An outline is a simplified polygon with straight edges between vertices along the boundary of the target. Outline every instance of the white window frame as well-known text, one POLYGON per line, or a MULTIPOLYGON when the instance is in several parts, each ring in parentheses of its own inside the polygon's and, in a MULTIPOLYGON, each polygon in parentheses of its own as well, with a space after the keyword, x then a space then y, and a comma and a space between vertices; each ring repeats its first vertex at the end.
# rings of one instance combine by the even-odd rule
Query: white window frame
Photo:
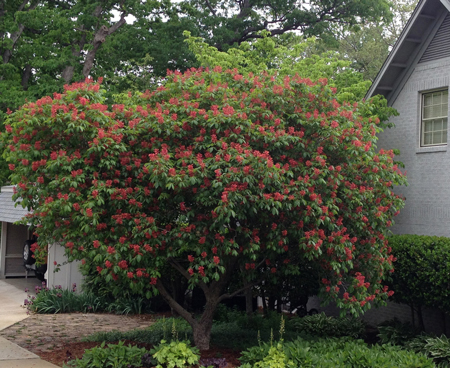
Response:
MULTIPOLYGON (((447 87, 443 89, 439 89, 427 91, 421 93, 420 124, 420 147, 428 147, 445 146, 447 145, 448 127, 448 102, 449 92, 447 87), (429 118, 424 117, 425 108, 429 106, 437 106, 440 104, 434 104, 425 106, 425 98, 430 95, 437 93, 444 93, 444 96, 447 96, 447 108, 443 111, 441 116, 437 116, 429 118), (445 137, 444 139, 437 143, 425 143, 425 133, 431 133, 438 131, 436 130, 430 130, 429 132, 425 132, 425 123, 428 121, 439 120, 437 119, 442 119, 442 124, 445 120, 446 129, 443 128, 440 130, 445 137)), ((444 105, 442 102, 440 105, 444 105)))

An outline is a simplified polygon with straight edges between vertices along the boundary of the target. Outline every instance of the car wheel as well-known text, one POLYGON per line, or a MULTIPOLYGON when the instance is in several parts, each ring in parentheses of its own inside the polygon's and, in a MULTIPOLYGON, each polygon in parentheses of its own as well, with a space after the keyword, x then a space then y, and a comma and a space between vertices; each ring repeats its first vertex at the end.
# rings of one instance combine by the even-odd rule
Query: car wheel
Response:
POLYGON ((35 259, 33 256, 33 253, 31 249, 31 246, 34 242, 30 240, 28 240, 24 243, 23 252, 23 257, 24 265, 30 265, 34 264, 36 260, 35 259))
POLYGON ((47 270, 47 265, 45 264, 43 265, 39 265, 41 266, 36 267, 35 272, 36 278, 41 281, 45 281, 45 273, 47 270))
POLYGON ((319 313, 317 309, 313 308, 309 310, 308 313, 310 315, 315 315, 319 313))
POLYGON ((35 275, 37 279, 41 281, 45 281, 45 273, 42 273, 35 270, 35 275))
POLYGON ((297 309, 297 310, 296 314, 300 317, 305 317, 307 315, 307 311, 305 307, 303 306, 299 306, 297 309))

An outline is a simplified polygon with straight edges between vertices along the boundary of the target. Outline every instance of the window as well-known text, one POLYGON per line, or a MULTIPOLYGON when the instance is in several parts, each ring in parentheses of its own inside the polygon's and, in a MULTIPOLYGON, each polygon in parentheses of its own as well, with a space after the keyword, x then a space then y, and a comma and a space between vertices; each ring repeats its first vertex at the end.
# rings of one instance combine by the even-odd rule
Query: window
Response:
POLYGON ((444 90, 440 91, 436 91, 428 93, 424 93, 422 96, 422 113, 421 136, 421 146, 430 146, 447 144, 448 105, 448 90, 444 90))

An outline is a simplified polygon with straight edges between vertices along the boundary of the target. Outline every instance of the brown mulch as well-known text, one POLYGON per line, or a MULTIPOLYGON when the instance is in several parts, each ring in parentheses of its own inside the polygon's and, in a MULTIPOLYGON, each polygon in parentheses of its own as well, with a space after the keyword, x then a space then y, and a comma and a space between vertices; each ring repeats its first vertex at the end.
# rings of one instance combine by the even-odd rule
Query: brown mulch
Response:
MULTIPOLYGON (((97 342, 81 342, 82 338, 97 332, 106 332, 114 330, 126 331, 138 328, 145 328, 151 325, 155 319, 155 315, 149 315, 127 316, 111 314, 90 314, 73 313, 69 314, 34 314, 22 321, 0 332, 1 336, 38 355, 43 359, 61 367, 70 359, 81 358, 85 350, 102 344, 97 342)), ((210 350, 202 352, 201 358, 226 358, 228 363, 227 368, 239 367, 240 363, 237 359, 241 354, 237 351, 212 347, 210 350)), ((126 342, 149 350, 152 346, 148 344, 136 344, 128 341, 126 342)))

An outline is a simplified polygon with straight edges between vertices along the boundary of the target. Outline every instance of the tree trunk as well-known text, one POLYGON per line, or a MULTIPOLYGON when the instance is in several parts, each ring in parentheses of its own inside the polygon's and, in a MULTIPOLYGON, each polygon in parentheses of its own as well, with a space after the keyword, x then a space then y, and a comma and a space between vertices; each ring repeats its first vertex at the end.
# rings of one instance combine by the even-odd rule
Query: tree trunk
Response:
POLYGON ((67 84, 69 84, 73 77, 74 73, 74 66, 68 65, 70 66, 66 66, 62 73, 62 77, 67 84))
POLYGON ((205 311, 202 315, 200 320, 198 321, 192 326, 194 342, 195 346, 199 348, 199 350, 209 350, 210 346, 210 339, 211 331, 213 323, 213 317, 217 304, 216 304, 210 312, 205 311))
MULTIPOLYGON (((253 313, 253 301, 252 297, 253 295, 251 286, 247 279, 244 276, 243 281, 243 286, 248 288, 244 291, 245 298, 245 302, 246 312, 248 318, 251 318, 253 313)), ((240 272, 243 272, 242 268, 240 272)))
POLYGON ((422 311, 422 307, 423 306, 419 305, 417 310, 418 314, 418 317, 421 331, 425 331, 425 327, 423 317, 422 311))
POLYGON ((271 311, 275 310, 275 304, 276 298, 272 296, 269 296, 268 307, 269 310, 271 311))
POLYGON ((448 336, 447 335, 446 320, 446 315, 444 311, 442 309, 441 313, 443 326, 443 331, 444 335, 448 336))
POLYGON ((32 68, 30 64, 26 64, 22 74, 22 80, 21 84, 23 88, 24 91, 27 91, 28 87, 28 83, 32 73, 32 68))
POLYGON ((280 296, 278 299, 277 297, 277 312, 280 313, 282 312, 282 300, 280 296))
POLYGON ((251 318, 253 313, 253 299, 252 288, 248 288, 245 292, 246 309, 246 313, 249 318, 251 318))
POLYGON ((101 26, 99 30, 95 34, 92 44, 93 47, 87 53, 83 68, 83 73, 82 71, 84 77, 88 77, 94 64, 96 53, 103 42, 105 42, 107 36, 114 32, 124 24, 126 23, 125 17, 127 13, 122 13, 121 18, 119 21, 109 28, 105 26, 101 26))
POLYGON ((261 295, 260 295, 262 300, 263 312, 264 315, 267 316, 267 305, 266 292, 264 290, 264 283, 260 289, 261 295))

